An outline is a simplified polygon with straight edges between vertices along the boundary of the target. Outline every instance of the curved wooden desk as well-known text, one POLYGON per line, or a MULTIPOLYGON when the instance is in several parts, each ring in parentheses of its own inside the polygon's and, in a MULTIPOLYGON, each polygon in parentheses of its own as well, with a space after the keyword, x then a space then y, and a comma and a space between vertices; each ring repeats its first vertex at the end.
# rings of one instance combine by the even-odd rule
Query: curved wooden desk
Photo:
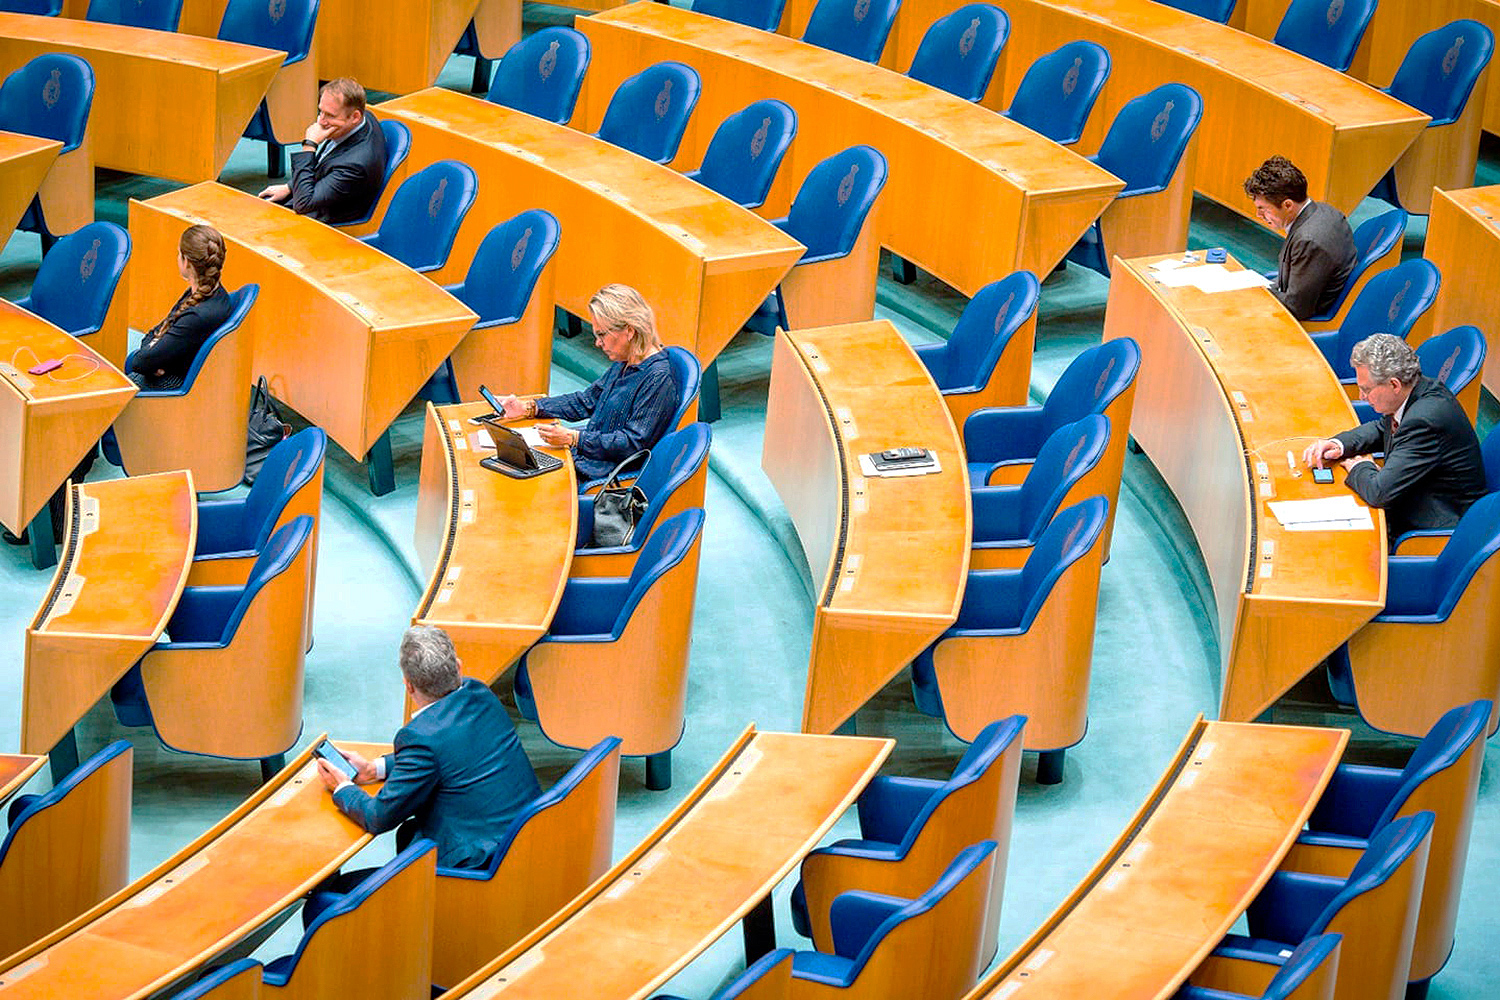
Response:
POLYGON ((2 754, 0 758, 0 803, 6 802, 17 792, 39 771, 46 760, 45 756, 24 754, 2 754))
POLYGON ((1169 288, 1155 281, 1144 259, 1119 262, 1110 286, 1103 337, 1134 336, 1144 352, 1130 431, 1171 488, 1191 524, 1208 569, 1218 609, 1222 676, 1220 718, 1245 722, 1256 717, 1385 606, 1386 544, 1383 511, 1371 510, 1373 531, 1290 531, 1281 526, 1264 501, 1343 496, 1343 469, 1335 469, 1335 485, 1318 486, 1301 466, 1301 453, 1312 441, 1355 425, 1349 400, 1310 338, 1268 291, 1259 288, 1211 294, 1189 287, 1169 288))
POLYGON ((888 321, 880 321, 777 334, 770 382, 762 465, 782 499, 797 530, 815 581, 821 570, 802 726, 805 732, 832 732, 956 620, 967 578, 972 525, 968 475, 961 440, 942 397, 920 360, 888 321), (938 474, 896 478, 865 478, 858 456, 900 446, 927 447, 935 452, 942 470, 938 474))
POLYGON ((494 453, 492 446, 482 443, 469 417, 492 410, 480 402, 427 408, 417 512, 415 542, 421 564, 429 573, 429 583, 411 622, 443 627, 453 640, 467 674, 492 683, 547 630, 568 579, 576 539, 578 509, 577 486, 569 451, 563 450, 564 469, 527 479, 514 479, 481 467, 480 460, 494 453))
MULTIPOLYGON (((476 0, 321 0, 316 31, 319 77, 325 80, 347 75, 359 80, 367 89, 402 94, 432 86, 481 3, 476 0)), ((520 2, 514 0, 516 34, 511 43, 520 40, 520 2)))
POLYGON ((751 726, 678 807, 645 840, 562 911, 444 996, 449 1000, 460 997, 555 1000, 560 997, 645 998, 751 911, 822 837, 875 774, 893 746, 893 740, 757 732, 751 726))
MULTIPOLYGON (((1113 69, 1090 119, 1081 147, 1095 150, 1124 102, 1161 84, 1176 81, 1193 87, 1204 100, 1204 117, 1196 135, 1201 149, 1193 180, 1197 191, 1256 222, 1252 201, 1243 193, 1243 180, 1271 154, 1286 155, 1307 174, 1310 194, 1350 213, 1425 127, 1428 117, 1350 78, 1263 40, 1150 0, 1008 0, 1011 34, 985 104, 1005 108, 1028 67, 1039 57, 1076 38, 1097 41, 1111 53, 1113 69), (1271 128, 1246 127, 1246 122, 1275 122, 1271 128)), ((961 0, 904 0, 886 50, 896 66, 908 67, 927 28, 938 18, 962 6, 961 0)), ((814 0, 790 0, 782 28, 800 35, 814 0)))
POLYGON ((1172 996, 1256 896, 1291 847, 1337 765, 1349 735, 1348 730, 1206 722, 1199 718, 1157 785, 1119 839, 1052 916, 968 994, 966 1000, 1058 1000, 1107 995, 1117 1000, 1150 1000, 1172 996))
POLYGON ((0 74, 8 73, 34 57, 47 52, 67 52, 87 59, 95 75, 95 93, 89 120, 96 165, 190 183, 217 178, 281 65, 284 52, 211 39, 110 24, 23 14, 0 13, 0 74))
POLYGON ((530 208, 544 208, 556 217, 563 231, 553 264, 557 306, 587 318, 589 298, 604 284, 621 281, 638 289, 656 312, 658 330, 664 342, 689 348, 706 367, 804 253, 802 245, 755 215, 670 170, 593 137, 469 96, 435 88, 380 104, 375 113, 405 123, 412 132, 412 151, 405 167, 412 172, 443 158, 456 158, 472 165, 480 179, 476 200, 457 238, 448 265, 432 276, 443 283, 461 281, 480 241, 494 225, 530 208))
MULTIPOLYGON (((0 131, 0 235, 8 240, 57 159, 63 144, 55 140, 17 133, 0 131)), ((70 231, 78 226, 69 226, 64 230, 59 224, 57 231, 70 231)), ((84 223, 93 218, 90 204, 88 216, 84 223)), ((92 197, 91 178, 87 196, 92 197)))
MULTIPOLYGON (((1427 327, 1434 335, 1464 324, 1475 324, 1491 339, 1500 332, 1495 321, 1494 276, 1500 269, 1500 185, 1434 192, 1423 255, 1438 268, 1443 278, 1427 327)), ((1500 344, 1487 354, 1482 383, 1492 394, 1500 396, 1500 344)))
POLYGON ((1072 152, 1012 122, 946 92, 825 49, 667 5, 635 3, 577 22, 590 40, 593 54, 574 124, 596 130, 616 86, 644 66, 662 60, 679 60, 696 68, 706 83, 675 163, 680 169, 697 166, 718 124, 757 98, 785 99, 798 113, 798 130, 762 214, 783 217, 804 177, 822 160, 854 144, 867 143, 885 154, 890 170, 876 225, 881 243, 968 295, 1017 268, 1045 276, 1112 201, 1124 182, 1072 152))
POLYGON ((345 233, 238 190, 208 182, 129 204, 130 230, 135 243, 129 314, 133 326, 146 330, 168 311, 181 285, 175 274, 175 247, 184 228, 197 222, 216 226, 231 245, 222 275, 229 288, 257 282, 261 292, 244 325, 255 341, 253 373, 267 377, 274 395, 318 426, 353 457, 362 458, 476 321, 476 315, 426 278, 345 233))
POLYGON ((197 508, 191 473, 182 471, 71 486, 69 493, 69 524, 63 554, 51 587, 26 633, 21 738, 23 752, 43 754, 71 735, 71 728, 162 635, 181 595, 196 546, 197 508))
MULTIPOLYGON (((160 865, 59 930, 0 963, 0 995, 10 1000, 75 996, 103 1000, 144 997, 176 984, 280 913, 372 839, 338 810, 318 776, 310 754, 316 739, 295 760, 224 819, 160 865)), ((370 758, 389 751, 390 746, 339 742, 370 758)))
MULTIPOLYGON (((73 337, 39 317, 8 302, 0 301, 0 524, 18 535, 39 513, 136 392, 136 387, 106 359, 108 328, 88 338, 92 345, 73 337), (64 359, 64 366, 39 376, 30 375, 28 369, 53 359, 64 359)), ((123 362, 123 324, 118 331, 123 362)))

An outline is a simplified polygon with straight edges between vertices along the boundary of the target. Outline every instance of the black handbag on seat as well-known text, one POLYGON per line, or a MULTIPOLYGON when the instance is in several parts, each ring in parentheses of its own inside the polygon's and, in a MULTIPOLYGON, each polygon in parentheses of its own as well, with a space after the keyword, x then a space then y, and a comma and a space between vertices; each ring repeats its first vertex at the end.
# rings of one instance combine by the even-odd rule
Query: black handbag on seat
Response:
POLYGON ((594 498, 594 513, 592 537, 586 548, 609 548, 628 545, 636 526, 646 510, 649 502, 642 490, 632 482, 622 485, 618 481, 624 471, 640 458, 642 467, 650 456, 650 450, 641 450, 624 459, 617 465, 594 498))

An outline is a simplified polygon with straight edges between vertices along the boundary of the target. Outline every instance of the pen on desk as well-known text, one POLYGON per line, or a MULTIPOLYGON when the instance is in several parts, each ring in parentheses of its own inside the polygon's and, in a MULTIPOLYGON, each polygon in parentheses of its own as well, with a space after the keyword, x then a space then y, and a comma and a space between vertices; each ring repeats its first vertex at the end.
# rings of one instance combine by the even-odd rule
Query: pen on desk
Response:
POLYGON ((1286 453, 1286 457, 1289 470, 1294 474, 1298 473, 1294 452, 1289 449, 1286 453))

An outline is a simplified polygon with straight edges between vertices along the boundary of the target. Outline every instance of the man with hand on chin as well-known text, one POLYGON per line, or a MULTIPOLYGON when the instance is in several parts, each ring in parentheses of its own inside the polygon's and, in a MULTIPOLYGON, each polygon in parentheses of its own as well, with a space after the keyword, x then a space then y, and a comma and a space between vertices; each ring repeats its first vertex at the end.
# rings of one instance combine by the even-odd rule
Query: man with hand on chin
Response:
POLYGON ((347 222, 366 216, 379 198, 384 185, 385 139, 378 122, 366 111, 364 87, 351 78, 340 78, 328 82, 321 88, 317 116, 307 129, 299 151, 291 156, 291 183, 267 186, 258 196, 277 203, 288 204, 296 212, 327 223, 347 222))

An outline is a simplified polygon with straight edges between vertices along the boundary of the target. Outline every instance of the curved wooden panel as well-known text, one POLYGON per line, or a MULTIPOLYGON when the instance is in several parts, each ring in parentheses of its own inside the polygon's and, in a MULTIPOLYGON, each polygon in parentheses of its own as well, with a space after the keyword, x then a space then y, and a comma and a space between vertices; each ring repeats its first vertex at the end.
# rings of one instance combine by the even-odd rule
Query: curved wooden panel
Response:
POLYGON ((1430 331, 1438 334, 1459 325, 1475 324, 1494 345, 1487 353, 1481 382, 1493 395, 1500 395, 1500 324, 1496 323, 1493 295, 1488 291, 1494 274, 1500 271, 1500 186, 1435 191, 1422 254, 1441 272, 1442 280, 1431 313, 1430 331))
MULTIPOLYGON (((0 132, 0 232, 7 240, 40 187, 57 162, 63 144, 55 140, 10 132, 0 132)), ((88 190, 80 193, 89 199, 88 218, 73 225, 52 225, 54 232, 69 232, 92 220, 92 181, 91 177, 88 190)), ((59 219, 63 223, 73 220, 59 219)))
MULTIPOLYGON (((479 6, 481 0, 321 0, 315 35, 318 52, 318 76, 324 80, 347 76, 358 79, 366 89, 401 94, 432 86, 479 6)), ((504 55, 502 50, 491 55, 504 55)))

